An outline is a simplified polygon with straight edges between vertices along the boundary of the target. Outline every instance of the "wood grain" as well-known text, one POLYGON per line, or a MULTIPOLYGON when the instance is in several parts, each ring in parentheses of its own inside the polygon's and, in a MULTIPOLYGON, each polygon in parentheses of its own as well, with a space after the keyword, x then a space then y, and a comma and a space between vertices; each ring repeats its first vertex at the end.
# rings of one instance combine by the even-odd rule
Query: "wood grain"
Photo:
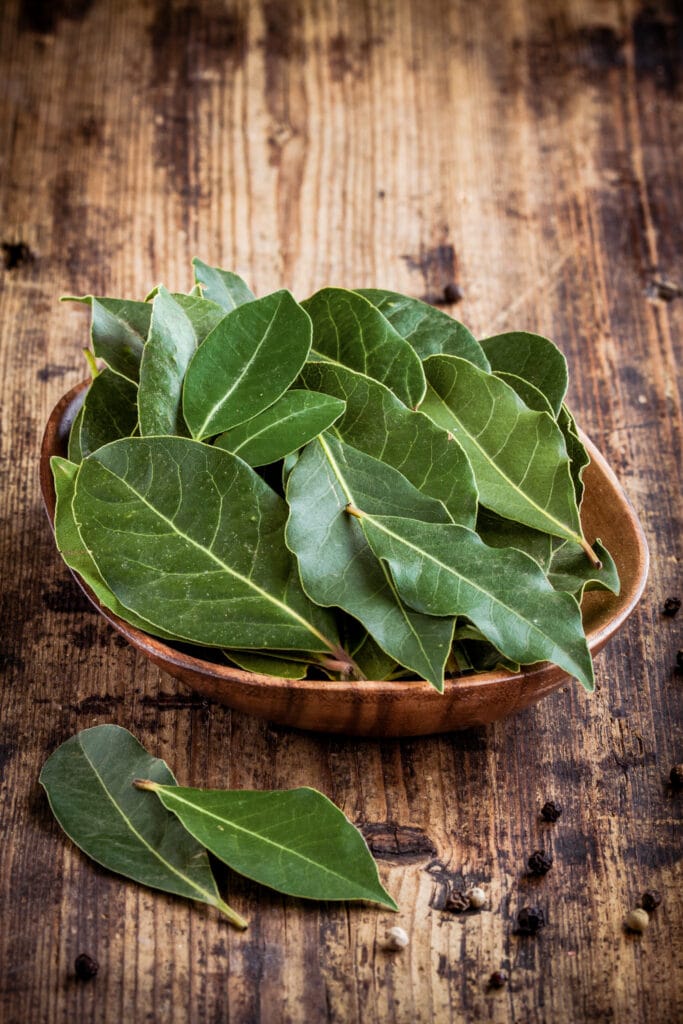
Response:
POLYGON ((683 299, 663 300, 658 282, 683 278, 680 12, 673 2, 558 0, 455 0, 157 0, 7 0, 0 15, 0 220, 5 268, 0 270, 3 679, 0 1019, 4 1022, 309 1022, 604 1021, 666 1024, 683 1018, 681 800, 667 783, 670 766, 683 759, 680 706, 683 677, 675 668, 683 618, 662 617, 663 599, 680 592, 680 351, 683 299), (54 551, 37 493, 37 454, 42 427, 56 398, 80 379, 87 328, 82 309, 56 304, 60 293, 143 294, 157 281, 185 289, 193 254, 242 272, 258 293, 286 285, 302 297, 324 284, 380 286, 431 297, 456 282, 464 297, 452 311, 481 336, 516 327, 554 336, 571 361, 573 409, 618 473, 645 525, 652 552, 651 582, 640 610, 599 659, 596 695, 569 687, 534 708, 486 729, 411 741, 362 742, 284 730, 201 701, 135 655, 86 606, 54 551), (309 905, 268 893, 233 875, 222 879, 229 899, 251 924, 239 935, 209 910, 129 885, 90 864, 57 830, 36 779, 48 752, 80 728, 108 720, 126 725, 187 784, 271 788, 315 783, 369 832, 385 883, 402 904, 397 917, 369 907, 309 905), (648 886, 661 890, 664 899, 642 939, 624 933, 621 918, 648 886), (454 916, 443 909, 447 889, 479 882, 491 895, 487 910, 454 916), (513 934, 516 911, 531 902, 544 908, 549 923, 535 940, 513 934), (554 867, 542 881, 526 877, 526 857, 539 846, 553 851, 554 867), (75 981, 72 962, 81 951, 97 958, 101 972, 88 984, 75 981), (383 949, 386 929, 397 922, 409 931, 412 944, 400 955, 383 949), (538 809, 551 796, 565 807, 556 826, 541 824, 538 809), (511 981, 501 992, 487 989, 489 973, 504 965, 511 981))

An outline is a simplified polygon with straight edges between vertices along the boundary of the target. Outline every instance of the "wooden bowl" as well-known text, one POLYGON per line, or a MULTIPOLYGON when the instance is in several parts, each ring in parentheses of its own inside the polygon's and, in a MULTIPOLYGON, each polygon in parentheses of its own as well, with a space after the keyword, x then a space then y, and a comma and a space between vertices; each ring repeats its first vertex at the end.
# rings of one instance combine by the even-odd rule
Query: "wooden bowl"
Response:
MULTIPOLYGON (((115 629, 152 662, 194 690, 239 711, 257 715, 280 725, 349 735, 390 737, 424 735, 488 724, 537 701, 569 681, 566 672, 548 663, 535 664, 514 675, 500 670, 446 681, 443 695, 425 681, 295 681, 247 672, 202 658, 200 648, 195 654, 153 637, 121 620, 101 605, 91 591, 74 572, 76 580, 95 607, 115 629)), ((582 608, 589 646, 594 656, 634 610, 646 583, 649 559, 646 540, 635 513, 609 466, 587 437, 583 438, 592 460, 585 473, 585 493, 582 514, 585 533, 591 540, 599 536, 613 554, 622 580, 619 598, 601 590, 585 594, 582 608)), ((59 401, 48 420, 41 449, 40 479, 49 522, 54 523, 55 495, 49 460, 52 455, 65 456, 70 427, 84 397, 86 382, 80 383, 59 401)))

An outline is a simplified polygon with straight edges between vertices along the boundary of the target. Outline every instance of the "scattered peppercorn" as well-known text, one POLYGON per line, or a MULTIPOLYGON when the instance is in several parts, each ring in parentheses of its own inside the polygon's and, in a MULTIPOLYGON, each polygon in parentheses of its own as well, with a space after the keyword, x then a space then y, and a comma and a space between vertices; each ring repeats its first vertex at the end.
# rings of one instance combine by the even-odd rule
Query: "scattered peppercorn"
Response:
POLYGON ((543 820, 554 824, 562 814, 562 807, 553 801, 546 801, 541 809, 541 816, 543 820))
POLYGON ((662 610, 663 615, 670 617, 675 616, 680 609, 681 605, 681 599, 676 596, 674 597, 668 597, 665 601, 662 610))
POLYGON ((662 897, 659 891, 655 890, 649 890, 642 894, 641 902, 642 908, 648 912, 652 912, 662 903, 662 897))
POLYGON ((446 303, 453 304, 457 303, 463 299, 463 293, 460 287, 456 283, 452 282, 446 285, 443 290, 444 299, 446 303))
POLYGON ((405 949, 409 943, 409 938, 407 932, 401 927, 395 926, 388 930, 387 937, 386 948, 393 951, 399 951, 405 949))
POLYGON ((551 869, 553 862, 553 858, 551 854, 547 854, 542 850, 535 850, 528 859, 528 866, 531 874, 540 876, 545 874, 551 869))
POLYGON ((471 905, 470 898, 464 892, 457 890, 451 890, 444 904, 444 910, 453 913, 461 913, 469 909, 471 905))
POLYGON ((524 907, 519 912, 517 916, 517 929, 518 933, 526 935, 534 935, 546 925, 545 916, 543 910, 537 907, 524 907))
POLYGON ((636 908, 627 914, 624 921, 625 927, 631 931, 640 933, 644 932, 649 926, 649 915, 643 908, 636 908))
POLYGON ((474 910, 479 910, 487 903, 487 896, 485 891, 480 887, 476 886, 468 889, 465 893, 465 898, 469 900, 470 907, 474 910))
POLYGON ((489 979, 489 987, 496 989, 504 988, 508 981, 508 971, 501 969, 492 973, 489 979))
POLYGON ((89 980, 93 978, 97 975, 99 968, 99 964, 87 954, 81 953, 75 960, 74 966, 76 977, 82 980, 89 980))
POLYGON ((679 789, 683 788, 683 764, 676 764, 671 768, 670 775, 670 780, 671 784, 674 789, 679 789))

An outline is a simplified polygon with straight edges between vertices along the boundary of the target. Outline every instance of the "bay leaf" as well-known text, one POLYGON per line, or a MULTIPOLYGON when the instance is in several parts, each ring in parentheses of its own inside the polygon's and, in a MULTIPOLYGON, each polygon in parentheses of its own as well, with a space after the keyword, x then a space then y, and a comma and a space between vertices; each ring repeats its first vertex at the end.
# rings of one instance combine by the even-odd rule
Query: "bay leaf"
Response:
POLYGON ((582 441, 574 419, 567 407, 563 405, 557 418, 558 425, 563 434, 568 455, 570 459, 570 470, 575 491, 576 502, 580 509, 584 491, 583 476, 585 470, 590 463, 590 459, 587 450, 582 441))
POLYGON ((616 595, 620 593, 620 583, 618 571, 612 556, 600 540, 596 540, 594 547, 595 553, 601 564, 600 570, 588 563, 581 548, 568 541, 559 546, 553 553, 548 572, 548 579, 556 590, 572 593, 580 602, 584 592, 598 589, 607 590, 616 595))
POLYGON ((202 343, 208 335, 226 315, 225 309, 217 303, 204 298, 201 294, 193 291, 189 294, 179 293, 172 293, 172 298, 184 311, 194 332, 197 347, 202 343))
MULTIPOLYGON (((546 574, 551 560, 553 548, 553 538, 548 534, 498 515, 481 506, 477 515, 476 531, 484 542, 490 547, 505 548, 514 548, 527 554, 535 560, 546 574)), ((583 554, 584 561, 588 562, 583 554)))
POLYGON ((254 300, 255 296, 242 279, 235 273, 211 266, 196 257, 192 261, 194 269, 195 281, 202 286, 202 291, 205 298, 211 300, 229 312, 242 305, 254 300))
POLYGON ((375 863, 361 834, 337 807, 321 793, 308 787, 276 791, 238 791, 197 789, 148 783, 141 780, 139 784, 155 793, 165 808, 177 815, 184 828, 215 856, 237 872, 259 883, 291 896, 322 900, 368 900, 396 911, 396 903, 381 885, 375 863))
POLYGON ((413 409, 421 401, 425 390, 425 380, 420 359, 412 348, 370 302, 360 294, 339 288, 324 288, 302 303, 313 323, 313 355, 320 354, 382 382, 406 405, 413 409))
POLYGON ((554 418, 554 411, 548 399, 537 387, 518 375, 502 371, 495 371, 494 376, 508 384, 517 394, 529 409, 538 412, 546 412, 554 418))
POLYGON ((441 503, 422 495, 397 471, 326 434, 306 446, 289 476, 286 490, 290 513, 286 531, 286 543, 297 558, 304 589, 311 599, 321 606, 340 608, 360 621, 387 654, 441 690, 445 664, 451 644, 454 619, 438 619, 413 612, 400 600, 389 571, 375 557, 364 536, 361 527, 344 511, 349 502, 375 510, 417 515, 440 522, 450 522, 449 516, 441 503))
POLYGON ((170 437, 130 438, 103 447, 83 462, 76 481, 73 509, 79 533, 105 582, 124 606, 153 624, 189 642, 207 646, 332 651, 339 649, 332 616, 311 603, 302 591, 295 564, 283 541, 287 506, 239 457, 189 439, 170 437))
POLYGON ((295 380, 307 358, 311 343, 311 323, 309 317, 288 291, 283 290, 240 306, 224 317, 193 355, 186 372, 183 390, 183 413, 193 437, 200 440, 225 431, 249 420, 273 404, 295 380))
POLYGON ((39 779, 46 792, 52 811, 63 830, 82 851, 105 868, 151 887, 206 903, 217 908, 241 929, 247 923, 221 899, 205 851, 170 811, 133 786, 133 780, 142 776, 171 789, 175 788, 175 779, 164 761, 150 756, 132 734, 119 726, 108 724, 84 730, 61 745, 45 762, 39 779))
POLYGON ((345 402, 327 394, 314 394, 306 390, 289 389, 275 403, 245 423, 241 424, 222 434, 215 440, 215 446, 232 452, 254 467, 270 464, 295 452, 333 424, 345 410, 345 402))
POLYGON ((116 372, 107 366, 94 377, 87 391, 81 413, 78 419, 78 440, 72 454, 79 453, 82 458, 111 441, 130 436, 135 432, 138 424, 137 385, 127 378, 116 372))
POLYGON ((362 288, 355 291, 370 301, 413 348, 422 360, 433 354, 455 355, 466 359, 487 372, 491 367, 482 348, 470 331, 461 323, 443 312, 420 300, 387 290, 362 288))
POLYGON ((148 334, 152 310, 150 303, 113 298, 88 296, 78 297, 68 296, 62 301, 76 301, 90 306, 92 319, 91 326, 91 336, 94 355, 104 360, 111 369, 134 382, 138 381, 140 363, 145 342, 148 334))
MULTIPOLYGON (((163 286, 159 286, 154 300, 149 335, 141 359, 138 401, 140 426, 140 433, 144 436, 161 435, 165 434, 187 436, 189 432, 182 415, 182 394, 184 375, 197 347, 197 333, 188 312, 163 286)), ((226 314, 220 309, 220 315, 217 322, 226 314)), ((193 299, 192 304, 203 300, 193 299)))
POLYGON ((68 459, 72 462, 77 464, 81 462, 84 456, 83 455, 80 442, 80 428, 83 417, 83 405, 82 403, 73 420, 69 433, 67 449, 68 459))
POLYGON ((567 390, 568 374, 566 359, 554 343, 543 336, 534 333, 513 331, 500 334, 482 340, 480 344, 488 359, 492 370, 511 373, 528 381, 547 397, 555 416, 559 413, 567 390))
POLYGON ((136 615, 120 603, 103 579, 89 552, 83 543, 75 521, 72 505, 76 478, 80 466, 60 457, 54 456, 50 460, 56 495, 56 504, 54 522, 55 537, 58 548, 66 564, 78 574, 102 604, 115 614, 137 628, 164 639, 173 640, 177 638, 136 615))
POLYGON ((225 649, 224 653, 227 659, 239 668, 250 673, 265 674, 295 680, 301 680, 306 676, 308 668, 308 662, 293 661, 283 657, 276 657, 265 652, 229 650, 225 649))
POLYGON ((439 425, 453 433, 469 457, 482 504, 502 516, 580 544, 590 559, 595 560, 594 553, 583 536, 564 439, 558 425, 548 414, 530 411, 509 385, 490 374, 484 373, 465 360, 450 356, 431 356, 424 364, 429 384, 422 410, 439 425))
POLYGON ((457 525, 442 525, 389 516, 380 516, 360 511, 362 528, 377 557, 388 563, 400 596, 417 611, 434 616, 465 615, 506 658, 525 664, 548 660, 580 679, 586 689, 593 689, 592 661, 585 639, 578 603, 571 595, 555 591, 536 562, 528 556, 513 549, 493 549, 484 544, 474 531, 457 525))
POLYGON ((309 360, 301 372, 301 381, 313 391, 334 395, 346 402, 346 410, 331 430, 340 440, 396 469, 422 493, 442 501, 454 522, 473 527, 477 512, 477 493, 469 460, 460 445, 445 431, 421 413, 410 410, 383 384, 347 367, 336 364, 309 360))

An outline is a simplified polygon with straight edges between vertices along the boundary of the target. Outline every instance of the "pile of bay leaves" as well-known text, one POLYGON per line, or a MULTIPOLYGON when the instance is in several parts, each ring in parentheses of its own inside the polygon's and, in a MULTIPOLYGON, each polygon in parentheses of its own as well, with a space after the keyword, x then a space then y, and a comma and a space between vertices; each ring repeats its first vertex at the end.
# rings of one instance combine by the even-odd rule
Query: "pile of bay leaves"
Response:
POLYGON ((578 604, 585 587, 618 590, 617 569, 605 548, 584 538, 579 512, 588 457, 565 402, 567 362, 551 341, 520 331, 478 341, 462 324, 422 302, 386 290, 325 288, 300 304, 285 289, 257 299, 238 276, 194 260, 195 284, 189 294, 171 293, 160 285, 143 301, 85 297, 92 311, 92 380, 71 431, 67 458, 52 459, 57 496, 55 527, 59 550, 106 607, 133 625, 166 640, 216 648, 241 668, 294 679, 307 675, 382 679, 423 678, 441 691, 445 676, 550 660, 592 689, 593 671, 578 604))

